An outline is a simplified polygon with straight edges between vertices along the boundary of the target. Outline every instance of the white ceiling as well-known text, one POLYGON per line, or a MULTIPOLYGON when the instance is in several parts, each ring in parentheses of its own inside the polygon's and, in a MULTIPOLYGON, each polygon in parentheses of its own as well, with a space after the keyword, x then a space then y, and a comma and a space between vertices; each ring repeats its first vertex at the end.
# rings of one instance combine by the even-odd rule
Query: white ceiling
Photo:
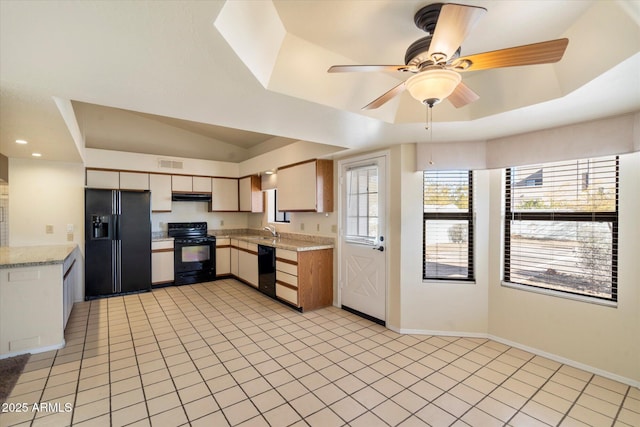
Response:
POLYGON ((26 157, 38 150, 47 160, 82 161, 73 138, 75 122, 88 147, 239 162, 298 140, 356 149, 430 140, 437 142, 488 139, 640 110, 640 1, 612 1, 458 1, 486 7, 488 11, 462 46, 464 55, 563 37, 571 39, 565 57, 557 64, 464 73, 463 81, 482 97, 475 103, 457 110, 445 102, 435 107, 433 133, 424 132, 424 107, 406 93, 374 112, 362 112, 360 108, 399 82, 403 76, 372 74, 326 74, 327 67, 334 64, 402 64, 406 48, 424 34, 413 25, 413 13, 430 1, 363 0, 185 1, 27 1, 0 1, 0 153, 12 157, 26 157), (72 100, 74 120, 69 120, 60 106, 72 100), (16 145, 16 138, 29 140, 28 146, 16 145))

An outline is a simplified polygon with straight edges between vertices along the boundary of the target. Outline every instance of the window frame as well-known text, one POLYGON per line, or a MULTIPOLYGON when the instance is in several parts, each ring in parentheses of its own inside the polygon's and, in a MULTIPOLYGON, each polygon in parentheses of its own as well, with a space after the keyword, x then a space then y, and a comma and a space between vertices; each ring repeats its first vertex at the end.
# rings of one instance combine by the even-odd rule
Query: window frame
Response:
POLYGON ((290 223, 291 221, 291 213, 287 211, 279 211, 278 208, 278 202, 277 189, 274 189, 273 202, 274 200, 273 207, 273 212, 272 210, 273 218, 275 223, 290 223), (282 219, 280 220, 279 218, 279 214, 282 214, 282 219))
MULTIPOLYGON (((504 195, 503 245, 502 256, 503 260, 502 271, 504 285, 520 289, 554 295, 576 300, 595 302, 607 304, 618 304, 618 257, 619 203, 619 156, 615 156, 615 211, 573 211, 567 212, 550 210, 544 211, 523 211, 512 210, 513 191, 510 187, 512 183, 512 172, 514 167, 505 168, 504 195), (545 221, 584 222, 610 222, 612 226, 612 237, 611 270, 612 278, 610 298, 579 292, 511 281, 511 224, 512 220, 523 221, 545 221)), ((582 175, 577 182, 582 182, 582 175)), ((543 170, 546 164, 541 164, 543 170)))
MULTIPOLYGON (((424 197, 426 188, 425 185, 426 179, 425 174, 428 172, 436 172, 424 170, 423 173, 423 210, 422 243, 422 281, 439 281, 454 282, 475 283, 475 225, 474 204, 473 200, 474 196, 474 187, 473 170, 468 170, 468 208, 467 212, 424 212, 424 197), (444 220, 448 221, 453 220, 466 220, 468 225, 467 260, 467 277, 427 276, 426 265, 427 260, 426 239, 426 220, 444 220)), ((453 170, 441 172, 455 172, 453 170)))

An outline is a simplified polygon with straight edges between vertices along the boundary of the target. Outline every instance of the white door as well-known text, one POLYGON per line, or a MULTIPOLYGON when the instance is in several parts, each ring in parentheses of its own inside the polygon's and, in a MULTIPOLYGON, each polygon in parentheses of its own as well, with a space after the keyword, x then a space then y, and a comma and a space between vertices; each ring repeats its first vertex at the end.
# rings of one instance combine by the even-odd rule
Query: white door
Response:
POLYGON ((386 221, 385 216, 386 188, 385 173, 386 155, 353 161, 341 161, 341 221, 340 244, 340 302, 343 308, 363 314, 383 322, 386 318, 386 309, 387 277, 386 270, 387 258, 385 250, 386 242, 386 221))

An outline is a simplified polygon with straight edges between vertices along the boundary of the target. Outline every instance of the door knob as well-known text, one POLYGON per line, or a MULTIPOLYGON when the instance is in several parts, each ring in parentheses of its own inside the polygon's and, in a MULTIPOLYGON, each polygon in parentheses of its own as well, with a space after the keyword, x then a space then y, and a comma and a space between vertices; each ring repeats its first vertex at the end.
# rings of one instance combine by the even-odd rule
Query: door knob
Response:
POLYGON ((384 246, 380 246, 376 248, 373 248, 373 250, 377 250, 381 252, 384 252, 385 249, 384 246))

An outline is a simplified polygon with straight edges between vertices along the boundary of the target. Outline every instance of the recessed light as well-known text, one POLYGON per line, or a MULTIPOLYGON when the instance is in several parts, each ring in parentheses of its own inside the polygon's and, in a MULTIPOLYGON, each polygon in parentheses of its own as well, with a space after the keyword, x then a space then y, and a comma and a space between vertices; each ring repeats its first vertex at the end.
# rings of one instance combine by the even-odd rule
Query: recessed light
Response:
POLYGON ((22 145, 29 143, 25 140, 19 139, 18 138, 15 142, 19 144, 24 144, 22 145))
POLYGON ((36 157, 40 157, 43 155, 40 153, 35 152, 31 154, 33 155, 31 156, 36 157))
POLYGON ((267 175, 271 175, 275 173, 274 172, 270 170, 263 172, 267 175))

